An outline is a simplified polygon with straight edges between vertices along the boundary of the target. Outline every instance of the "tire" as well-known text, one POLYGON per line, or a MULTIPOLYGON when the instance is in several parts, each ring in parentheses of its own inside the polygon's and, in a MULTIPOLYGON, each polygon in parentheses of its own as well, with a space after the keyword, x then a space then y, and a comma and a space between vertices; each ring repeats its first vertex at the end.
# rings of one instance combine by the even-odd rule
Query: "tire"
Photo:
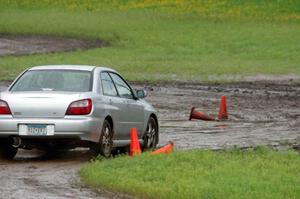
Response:
POLYGON ((112 130, 110 123, 106 120, 104 120, 103 126, 102 128, 100 137, 99 142, 96 147, 97 147, 97 152, 106 158, 108 158, 111 156, 113 147, 113 143, 112 139, 113 135, 112 130))
POLYGON ((0 143, 0 158, 5 159, 13 159, 15 156, 18 150, 18 149, 14 147, 10 144, 8 139, 4 139, 6 140, 1 140, 0 143))
POLYGON ((153 117, 150 117, 148 121, 146 130, 143 136, 143 142, 144 140, 143 149, 146 150, 153 149, 157 147, 159 135, 158 129, 158 125, 156 121, 153 117))

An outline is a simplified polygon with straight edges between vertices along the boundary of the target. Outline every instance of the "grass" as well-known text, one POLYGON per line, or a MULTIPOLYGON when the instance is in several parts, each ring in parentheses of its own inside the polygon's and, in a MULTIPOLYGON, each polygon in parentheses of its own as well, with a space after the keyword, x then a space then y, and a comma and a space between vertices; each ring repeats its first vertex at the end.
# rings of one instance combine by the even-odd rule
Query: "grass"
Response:
POLYGON ((300 24, 300 5, 298 1, 241 1, 235 0, 229 1, 173 1, 169 0, 141 1, 71 1, 67 0, 59 1, 38 0, 16 1, 0 0, 0 32, 28 34, 41 34, 63 36, 91 38, 99 38, 110 43, 108 47, 83 51, 13 57, 9 56, 0 58, 0 80, 11 80, 22 70, 33 65, 50 64, 82 64, 103 65, 115 68, 128 79, 134 81, 192 81, 196 82, 212 81, 240 80, 245 76, 260 74, 300 74, 300 24))
POLYGON ((281 151, 277 152, 263 147, 259 147, 246 151, 242 151, 237 149, 219 152, 200 150, 186 151, 176 152, 169 156, 162 155, 156 156, 151 156, 147 154, 132 158, 126 156, 116 158, 109 160, 96 160, 86 165, 81 169, 80 174, 83 180, 90 185, 96 187, 106 188, 110 190, 129 194, 141 198, 213 198, 262 198, 266 199, 299 198, 300 194, 300 157, 298 153, 293 151, 281 151))

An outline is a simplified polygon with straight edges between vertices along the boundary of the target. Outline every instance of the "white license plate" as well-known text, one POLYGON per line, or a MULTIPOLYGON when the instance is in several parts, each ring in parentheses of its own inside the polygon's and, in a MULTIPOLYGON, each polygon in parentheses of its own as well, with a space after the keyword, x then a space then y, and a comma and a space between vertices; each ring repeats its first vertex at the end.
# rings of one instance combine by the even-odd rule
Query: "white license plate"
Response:
POLYGON ((19 125, 19 134, 22 135, 40 136, 45 136, 54 135, 54 125, 38 124, 27 124, 25 125, 19 125))

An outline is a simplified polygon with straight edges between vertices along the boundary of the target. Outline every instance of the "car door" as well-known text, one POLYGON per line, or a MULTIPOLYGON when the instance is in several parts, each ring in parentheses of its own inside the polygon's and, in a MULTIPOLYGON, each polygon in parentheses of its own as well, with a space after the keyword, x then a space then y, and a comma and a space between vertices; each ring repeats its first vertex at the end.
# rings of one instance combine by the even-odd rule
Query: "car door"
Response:
POLYGON ((116 87, 118 94, 121 98, 125 100, 126 104, 126 110, 125 115, 126 119, 125 120, 122 124, 126 130, 124 136, 124 138, 129 138, 130 136, 130 131, 132 127, 136 127, 138 131, 139 136, 141 139, 144 123, 144 107, 142 103, 137 99, 136 100, 134 96, 131 88, 127 82, 119 75, 115 73, 111 72, 109 73, 116 87))
POLYGON ((100 75, 101 85, 103 97, 102 98, 105 105, 105 109, 109 109, 105 111, 108 111, 113 119, 114 127, 114 139, 117 140, 124 139, 121 137, 125 137, 123 135, 127 133, 125 128, 123 127, 123 123, 126 122, 127 118, 126 113, 127 108, 126 104, 126 100, 119 97, 118 93, 114 84, 110 76, 107 72, 101 72, 100 75))

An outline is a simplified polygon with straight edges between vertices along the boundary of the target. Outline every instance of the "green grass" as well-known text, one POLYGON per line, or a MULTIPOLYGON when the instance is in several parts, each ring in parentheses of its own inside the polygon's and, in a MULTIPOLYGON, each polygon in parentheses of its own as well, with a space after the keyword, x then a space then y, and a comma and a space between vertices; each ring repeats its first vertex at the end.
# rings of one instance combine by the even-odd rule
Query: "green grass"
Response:
POLYGON ((228 1, 173 1, 169 0, 157 1, 72 1, 68 0, 58 1, 37 0, 17 1, 0 0, 0 32, 31 34, 40 34, 103 39, 111 44, 107 47, 85 51, 13 57, 0 57, 0 80, 11 80, 22 70, 33 65, 50 64, 82 64, 103 65, 115 68, 123 74, 130 80, 139 81, 217 81, 224 81, 250 75, 263 74, 300 74, 300 2, 291 0, 287 1, 240 1, 236 0, 228 1))
POLYGON ((86 165, 81 169, 80 174, 84 182, 94 187, 99 187, 108 189, 112 191, 126 193, 141 198, 174 198, 256 198, 254 199, 262 198, 266 199, 299 198, 300 194, 300 157, 298 153, 293 151, 282 151, 278 152, 265 148, 259 147, 255 149, 247 151, 233 150, 218 152, 199 150, 175 152, 169 156, 162 155, 156 156, 151 156, 147 154, 132 158, 126 156, 116 158, 109 160, 96 160, 86 165))

